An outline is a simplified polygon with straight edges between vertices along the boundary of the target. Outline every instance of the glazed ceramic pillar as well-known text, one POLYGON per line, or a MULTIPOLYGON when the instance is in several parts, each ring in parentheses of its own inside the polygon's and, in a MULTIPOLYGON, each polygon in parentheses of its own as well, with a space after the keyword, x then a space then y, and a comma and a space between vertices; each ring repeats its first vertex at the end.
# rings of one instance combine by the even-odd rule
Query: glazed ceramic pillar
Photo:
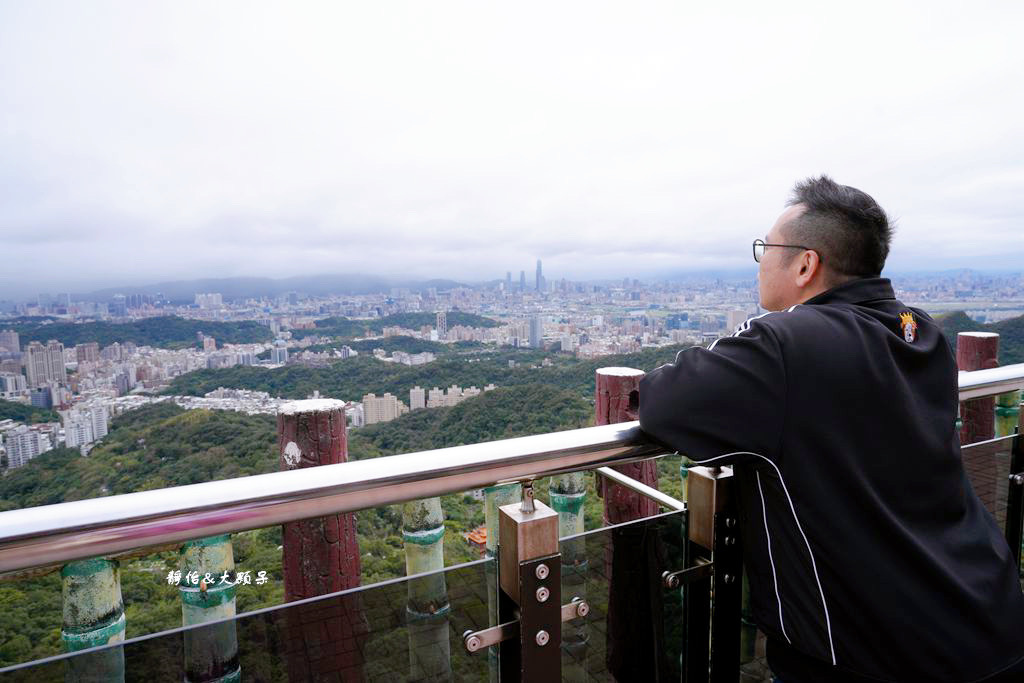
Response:
POLYGON ((231 618, 235 616, 235 572, 231 536, 226 534, 185 542, 179 552, 182 577, 179 587, 182 604, 183 626, 192 626, 220 620, 227 620, 204 628, 190 629, 184 632, 185 670, 187 683, 233 683, 241 680, 236 629, 236 624, 231 618))
POLYGON ((408 579, 407 618, 411 680, 448 680, 451 676, 448 616, 450 611, 445 578, 443 545, 445 529, 440 497, 406 502, 403 506, 403 538, 405 550, 407 576, 431 572, 426 576, 408 579))
MULTIPOLYGON (((61 570, 63 601, 63 615, 62 638, 66 651, 71 652, 124 641, 126 625, 120 585, 118 561, 96 558, 65 564, 61 570)), ((122 648, 113 648, 69 659, 66 680, 81 683, 88 681, 124 681, 124 657, 122 648)))

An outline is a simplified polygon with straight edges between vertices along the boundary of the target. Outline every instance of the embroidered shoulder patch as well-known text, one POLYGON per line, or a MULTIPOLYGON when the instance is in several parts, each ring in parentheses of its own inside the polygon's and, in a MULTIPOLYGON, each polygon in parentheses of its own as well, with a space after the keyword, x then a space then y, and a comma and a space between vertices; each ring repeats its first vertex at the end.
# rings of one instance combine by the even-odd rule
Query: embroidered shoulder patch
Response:
POLYGON ((911 343, 916 340, 917 332, 917 323, 912 312, 908 311, 899 313, 900 321, 900 326, 905 341, 911 343))

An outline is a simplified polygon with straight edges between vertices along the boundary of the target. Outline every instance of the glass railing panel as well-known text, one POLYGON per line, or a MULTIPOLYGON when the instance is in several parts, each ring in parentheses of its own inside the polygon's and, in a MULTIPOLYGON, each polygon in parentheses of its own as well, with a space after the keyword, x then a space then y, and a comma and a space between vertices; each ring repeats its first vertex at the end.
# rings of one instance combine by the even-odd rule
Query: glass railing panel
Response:
POLYGON ((581 596, 592 608, 586 617, 562 623, 562 681, 647 680, 680 680, 685 648, 683 612, 683 597, 687 587, 671 589, 662 586, 662 572, 685 569, 686 533, 685 512, 671 512, 612 527, 561 538, 563 604, 581 596))
POLYGON ((197 680, 246 680, 269 681, 308 680, 364 680, 411 681, 434 680, 483 681, 489 677, 487 656, 471 655, 463 648, 461 633, 488 627, 488 572, 494 560, 480 560, 441 571, 383 582, 322 597, 264 609, 206 625, 176 629, 107 646, 54 657, 0 671, 0 681, 34 681, 93 680, 99 671, 110 681, 197 680), (231 654, 233 641, 237 649, 231 654))
POLYGON ((1001 530, 1005 533, 1007 517, 1007 502, 1010 485, 1009 477, 1014 436, 1006 436, 961 447, 962 461, 972 487, 985 507, 998 523, 1001 530))

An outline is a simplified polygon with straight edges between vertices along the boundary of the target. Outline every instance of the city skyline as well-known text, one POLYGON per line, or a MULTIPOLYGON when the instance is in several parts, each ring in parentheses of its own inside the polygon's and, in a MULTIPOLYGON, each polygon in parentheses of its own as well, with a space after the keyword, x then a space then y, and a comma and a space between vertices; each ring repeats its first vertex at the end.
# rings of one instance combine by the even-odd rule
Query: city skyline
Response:
POLYGON ((748 247, 778 216, 795 180, 823 172, 872 194, 897 221, 889 266, 895 271, 1017 268, 1024 249, 1023 133, 1017 124, 1024 93, 1010 86, 1024 62, 1013 33, 1001 29, 1024 19, 1024 7, 982 3, 965 10, 952 3, 931 5, 926 17, 913 7, 867 2, 856 13, 794 4, 693 9, 660 2, 627 9, 612 5, 485 7, 454 5, 384 7, 115 6, 57 3, 0 7, 0 57, 12 67, 0 73, 0 245, 6 258, 0 277, 0 298, 208 277, 262 276, 280 278, 312 272, 364 272, 422 280, 452 272, 475 283, 526 270, 540 256, 550 276, 579 280, 755 268, 748 247))

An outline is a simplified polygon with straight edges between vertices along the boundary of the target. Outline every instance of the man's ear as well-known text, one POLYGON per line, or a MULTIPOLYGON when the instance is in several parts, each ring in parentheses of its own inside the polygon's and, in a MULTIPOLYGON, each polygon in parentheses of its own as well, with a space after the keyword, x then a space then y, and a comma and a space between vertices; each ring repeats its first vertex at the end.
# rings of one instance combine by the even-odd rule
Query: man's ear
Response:
POLYGON ((817 274, 821 272, 822 265, 816 252, 809 250, 802 253, 799 259, 799 269, 797 273, 797 285, 801 287, 805 287, 813 281, 817 274))

